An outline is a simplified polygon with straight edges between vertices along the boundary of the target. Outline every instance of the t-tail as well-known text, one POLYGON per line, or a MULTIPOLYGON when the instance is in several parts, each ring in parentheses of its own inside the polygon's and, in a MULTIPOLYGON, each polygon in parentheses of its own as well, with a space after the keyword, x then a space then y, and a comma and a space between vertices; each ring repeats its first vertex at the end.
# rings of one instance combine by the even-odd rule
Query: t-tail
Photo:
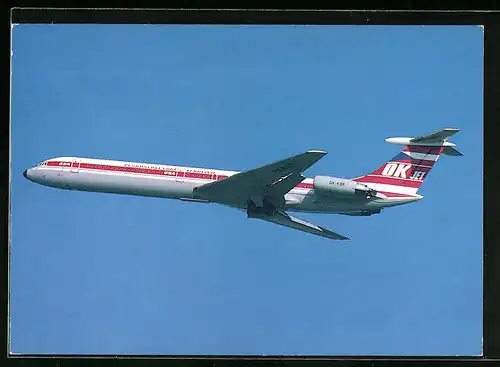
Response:
POLYGON ((389 161, 385 163, 376 170, 365 176, 356 178, 353 180, 367 185, 367 186, 388 197, 408 197, 417 196, 417 192, 441 154, 456 156, 461 156, 462 154, 454 148, 455 144, 446 141, 460 130, 456 128, 446 128, 437 132, 414 138, 387 138, 386 142, 394 144, 405 145, 405 148, 397 155, 389 161))

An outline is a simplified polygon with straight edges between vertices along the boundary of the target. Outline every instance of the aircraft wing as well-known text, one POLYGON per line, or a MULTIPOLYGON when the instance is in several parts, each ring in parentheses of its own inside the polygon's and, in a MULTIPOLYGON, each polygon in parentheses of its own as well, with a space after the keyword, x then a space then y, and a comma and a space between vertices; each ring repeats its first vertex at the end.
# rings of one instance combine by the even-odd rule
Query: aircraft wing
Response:
POLYGON ((329 230, 323 227, 318 226, 306 221, 299 218, 293 216, 283 211, 278 211, 273 215, 263 215, 256 217, 256 218, 268 221, 273 223, 316 235, 328 238, 335 240, 348 240, 349 238, 329 230))
POLYGON ((218 181, 211 182, 194 189, 195 195, 208 200, 225 204, 246 204, 247 200, 253 195, 270 195, 278 197, 284 195, 305 178, 300 174, 328 153, 317 150, 309 150, 307 152, 285 159, 254 169, 242 172, 218 181))
POLYGON ((290 174, 281 178, 270 186, 265 188, 266 195, 274 197, 282 196, 288 192, 305 179, 303 175, 299 173, 290 173, 290 174))
POLYGON ((455 134, 461 130, 457 128, 446 128, 439 131, 411 139, 411 142, 432 142, 445 141, 455 134))

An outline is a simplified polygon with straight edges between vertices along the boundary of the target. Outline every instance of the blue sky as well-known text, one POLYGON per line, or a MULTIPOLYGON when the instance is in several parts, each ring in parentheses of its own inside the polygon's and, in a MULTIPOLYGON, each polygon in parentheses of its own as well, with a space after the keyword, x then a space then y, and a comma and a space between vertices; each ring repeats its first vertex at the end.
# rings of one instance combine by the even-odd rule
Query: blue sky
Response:
POLYGON ((13 28, 11 239, 11 351, 17 353, 405 355, 477 355, 481 354, 482 312, 483 30, 479 27, 380 27, 103 25, 19 25, 13 28), (303 214, 299 216, 350 237, 351 241, 334 241, 259 221, 226 207, 160 199, 60 190, 41 186, 24 179, 21 172, 41 161, 56 156, 76 156, 235 170, 249 169, 310 149, 323 149, 330 153, 306 172, 308 177, 321 174, 350 178, 370 172, 398 153, 400 147, 383 142, 390 136, 416 136, 445 127, 462 128, 453 140, 464 157, 442 156, 419 191, 426 199, 370 217, 303 214))

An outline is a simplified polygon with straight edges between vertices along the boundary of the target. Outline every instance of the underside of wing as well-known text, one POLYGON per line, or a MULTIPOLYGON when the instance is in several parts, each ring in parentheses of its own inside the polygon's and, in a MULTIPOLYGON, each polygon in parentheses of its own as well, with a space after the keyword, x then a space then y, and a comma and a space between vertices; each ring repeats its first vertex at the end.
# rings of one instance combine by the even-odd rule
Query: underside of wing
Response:
POLYGON ((463 156, 463 154, 454 148, 450 146, 445 146, 442 153, 446 155, 453 156, 463 156))
POLYGON ((278 211, 272 215, 261 215, 253 217, 291 228, 305 232, 335 240, 348 240, 349 238, 329 230, 323 227, 318 226, 306 221, 299 218, 293 216, 283 211, 278 211))
POLYGON ((304 153, 251 170, 239 173, 219 181, 211 182, 195 188, 194 193, 198 197, 223 204, 240 205, 245 205, 249 199, 254 196, 263 196, 281 197, 304 179, 301 173, 311 166, 327 153, 323 151, 315 150, 311 150, 304 153))

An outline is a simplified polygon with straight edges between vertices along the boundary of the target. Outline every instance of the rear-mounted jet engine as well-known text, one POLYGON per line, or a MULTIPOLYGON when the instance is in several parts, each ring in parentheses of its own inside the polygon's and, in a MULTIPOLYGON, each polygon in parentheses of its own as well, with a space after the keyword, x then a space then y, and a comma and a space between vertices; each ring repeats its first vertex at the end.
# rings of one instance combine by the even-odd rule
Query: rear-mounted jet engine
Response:
POLYGON ((317 195, 322 196, 356 196, 369 198, 377 195, 377 192, 363 184, 347 179, 325 176, 316 176, 314 179, 314 190, 317 195))

